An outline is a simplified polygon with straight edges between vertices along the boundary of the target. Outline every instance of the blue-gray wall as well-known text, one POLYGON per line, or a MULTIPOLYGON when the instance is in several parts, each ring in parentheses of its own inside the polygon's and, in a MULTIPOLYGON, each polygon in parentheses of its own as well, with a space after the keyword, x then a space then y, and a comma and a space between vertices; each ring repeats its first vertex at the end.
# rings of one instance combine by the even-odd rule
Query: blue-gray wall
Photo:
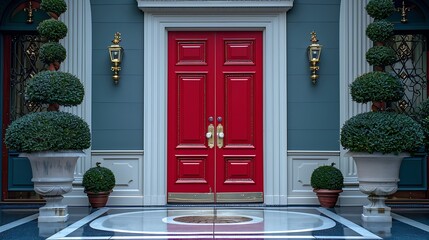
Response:
MULTIPOLYGON (((295 0, 294 6, 288 13, 288 123, 288 150, 339 150, 339 67, 339 22, 340 0, 295 0), (323 48, 317 85, 312 85, 311 81, 306 49, 310 42, 310 33, 315 30, 323 48)), ((91 0, 93 27, 93 116, 92 124, 93 130, 93 138, 92 149, 97 150, 113 149, 118 150, 138 150, 143 148, 143 18, 143 14, 137 7, 136 0, 91 0), (125 52, 119 85, 113 85, 107 49, 116 31, 122 32, 122 42, 125 52)))
POLYGON ((339 27, 340 0, 295 0, 293 8, 287 13, 288 30, 288 61, 287 65, 288 77, 287 93, 288 109, 288 150, 339 150, 339 27), (310 76, 309 64, 307 56, 307 48, 310 43, 310 33, 314 30, 317 34, 318 41, 323 46, 320 65, 319 78, 316 85, 313 85, 310 76))
POLYGON ((92 107, 92 149, 97 150, 143 150, 143 13, 138 9, 136 0, 91 0, 93 39, 93 52, 92 107), (121 32, 123 41, 119 44, 124 47, 124 58, 121 67, 119 84, 114 86, 107 47, 111 44, 115 32, 121 32))

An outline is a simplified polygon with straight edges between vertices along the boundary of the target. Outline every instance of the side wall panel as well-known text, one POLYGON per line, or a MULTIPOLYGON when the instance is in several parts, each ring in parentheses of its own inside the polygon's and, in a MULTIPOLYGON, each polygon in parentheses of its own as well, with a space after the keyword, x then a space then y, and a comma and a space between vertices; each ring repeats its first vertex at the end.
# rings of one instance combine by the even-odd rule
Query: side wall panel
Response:
POLYGON ((142 150, 143 146, 143 28, 143 14, 138 8, 135 0, 108 1, 102 0, 91 0, 93 32, 93 61, 92 122, 93 129, 92 150, 142 150), (120 44, 124 49, 124 57, 121 66, 119 85, 115 85, 112 79, 111 64, 109 59, 107 47, 111 45, 115 32, 121 32, 122 40, 120 44))
POLYGON ((287 130, 288 138, 288 150, 327 151, 339 151, 339 41, 339 24, 340 0, 296 0, 293 7, 287 16, 288 28, 287 42, 288 46, 288 100, 288 126, 287 130), (311 31, 316 31, 320 43, 323 47, 321 54, 319 78, 314 86, 310 78, 309 62, 307 56, 307 48, 310 43, 310 35, 311 31))

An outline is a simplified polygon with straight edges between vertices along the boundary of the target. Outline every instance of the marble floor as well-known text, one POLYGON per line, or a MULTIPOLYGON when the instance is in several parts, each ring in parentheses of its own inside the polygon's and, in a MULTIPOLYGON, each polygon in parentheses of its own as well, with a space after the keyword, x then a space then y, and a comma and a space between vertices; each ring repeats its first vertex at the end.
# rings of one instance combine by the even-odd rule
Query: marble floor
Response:
POLYGON ((11 239, 15 240, 24 239, 61 239, 65 240, 80 239, 401 239, 429 239, 429 207, 411 208, 392 208, 393 222, 389 224, 383 223, 366 223, 361 221, 360 215, 363 207, 340 207, 329 209, 321 208, 316 206, 296 207, 278 207, 261 206, 251 207, 223 206, 177 206, 155 207, 109 207, 98 209, 92 209, 88 207, 69 207, 69 220, 64 223, 38 223, 38 206, 24 205, 0 205, 0 239, 4 240, 11 239))

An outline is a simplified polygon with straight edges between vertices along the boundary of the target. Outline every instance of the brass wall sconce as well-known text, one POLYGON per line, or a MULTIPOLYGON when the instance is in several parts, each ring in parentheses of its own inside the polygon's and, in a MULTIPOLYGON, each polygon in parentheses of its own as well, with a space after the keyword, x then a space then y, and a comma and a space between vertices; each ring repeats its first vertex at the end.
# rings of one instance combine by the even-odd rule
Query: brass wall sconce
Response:
POLYGON ((308 49, 308 56, 310 64, 311 75, 310 77, 314 85, 315 83, 316 85, 316 80, 318 79, 319 75, 317 75, 317 71, 319 70, 319 66, 317 64, 319 63, 321 54, 322 46, 323 45, 318 44, 319 39, 318 41, 315 31, 311 32, 311 41, 312 43, 308 46, 307 51, 308 49))
POLYGON ((112 41, 113 44, 108 47, 110 58, 111 63, 112 61, 113 66, 111 67, 111 71, 113 71, 113 75, 112 77, 114 81, 115 84, 118 84, 120 76, 119 77, 119 72, 121 69, 120 64, 122 60, 123 54, 123 49, 119 44, 121 40, 121 33, 117 32, 116 32, 112 41))

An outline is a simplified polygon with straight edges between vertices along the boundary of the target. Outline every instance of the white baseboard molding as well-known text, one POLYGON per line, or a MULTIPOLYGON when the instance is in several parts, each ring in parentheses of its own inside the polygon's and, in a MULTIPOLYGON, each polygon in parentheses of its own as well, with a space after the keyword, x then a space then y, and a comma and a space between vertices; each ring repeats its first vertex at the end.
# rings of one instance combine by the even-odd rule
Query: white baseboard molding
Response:
MULTIPOLYGON (((359 190, 355 189, 344 189, 344 192, 341 193, 339 199, 337 203, 338 206, 362 206, 368 203, 367 196, 360 192, 359 190)), ((319 205, 319 202, 316 195, 312 192, 310 193, 309 191, 308 195, 304 195, 305 194, 301 193, 303 195, 300 196, 289 196, 288 199, 288 205, 319 205)))
MULTIPOLYGON (((109 199, 107 205, 116 206, 143 206, 144 204, 144 198, 143 196, 133 195, 115 195, 115 193, 112 193, 109 197, 109 199)), ((84 193, 83 188, 84 187, 74 187, 72 191, 64 196, 63 202, 68 205, 71 206, 89 206, 88 198, 87 197, 86 193, 84 193)))
POLYGON ((317 196, 314 195, 313 197, 306 197, 302 196, 298 197, 288 197, 288 205, 319 205, 319 200, 318 202, 317 196))

